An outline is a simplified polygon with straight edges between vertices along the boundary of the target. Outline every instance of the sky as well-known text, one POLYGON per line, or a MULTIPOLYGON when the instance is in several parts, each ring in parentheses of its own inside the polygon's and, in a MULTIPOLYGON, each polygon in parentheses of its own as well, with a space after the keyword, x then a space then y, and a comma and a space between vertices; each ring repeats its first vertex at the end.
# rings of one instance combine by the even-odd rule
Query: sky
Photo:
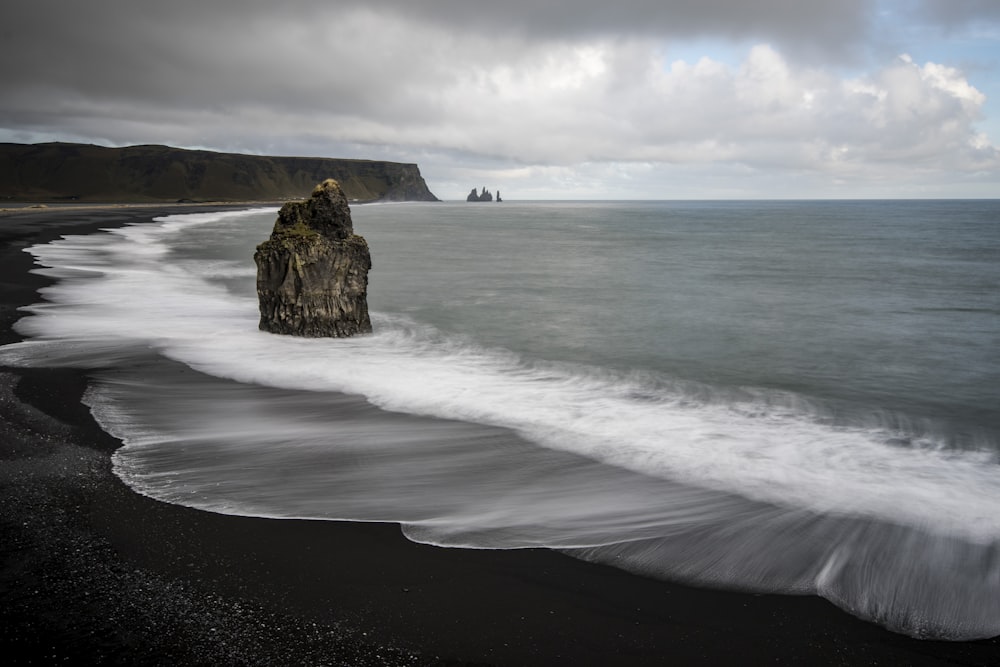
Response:
POLYGON ((503 0, 283 0, 175 0, 155 3, 132 0, 6 0, 0 15, 0 142, 70 141, 112 146, 155 144, 253 154, 364 158, 418 163, 430 189, 442 199, 463 199, 472 187, 500 190, 505 199, 672 199, 1000 197, 1000 0, 503 0))

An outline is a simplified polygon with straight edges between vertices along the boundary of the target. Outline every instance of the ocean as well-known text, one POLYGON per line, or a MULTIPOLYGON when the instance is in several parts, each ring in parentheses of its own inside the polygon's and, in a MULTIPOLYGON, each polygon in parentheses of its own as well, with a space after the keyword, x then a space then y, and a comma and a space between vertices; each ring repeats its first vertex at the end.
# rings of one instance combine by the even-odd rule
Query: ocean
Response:
POLYGON ((183 215, 27 248, 54 283, 16 326, 27 341, 0 348, 0 364, 89 368, 93 381, 84 399, 103 428, 125 443, 114 455, 114 471, 137 492, 165 501, 223 513, 284 518, 398 522, 407 538, 434 545, 482 549, 543 547, 653 577, 728 589, 823 596, 849 613, 918 638, 972 639, 1000 635, 1000 201, 506 202, 501 204, 411 203, 354 206, 354 229, 369 241, 373 262, 368 296, 375 334, 351 339, 298 339, 259 332, 253 249, 270 234, 276 208, 183 215))

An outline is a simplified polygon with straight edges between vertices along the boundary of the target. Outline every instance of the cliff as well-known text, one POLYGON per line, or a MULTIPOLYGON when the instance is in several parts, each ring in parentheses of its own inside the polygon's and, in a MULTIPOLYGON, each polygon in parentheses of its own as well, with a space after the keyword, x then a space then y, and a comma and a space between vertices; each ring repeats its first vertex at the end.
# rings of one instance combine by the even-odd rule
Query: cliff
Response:
POLYGON ((257 247, 254 257, 257 267, 257 286, 260 314, 259 329, 274 333, 313 337, 345 337, 372 331, 367 305, 367 274, 372 264, 366 240, 354 233, 348 203, 337 180, 329 179, 316 186, 309 200, 287 203, 281 208, 270 238, 257 247))
POLYGON ((417 165, 380 161, 322 158, 261 156, 186 150, 163 146, 138 146, 114 148, 68 143, 24 144, 0 143, 0 201, 160 202, 195 201, 277 201, 306 197, 315 184, 329 178, 337 179, 349 201, 438 201, 426 186, 417 165))

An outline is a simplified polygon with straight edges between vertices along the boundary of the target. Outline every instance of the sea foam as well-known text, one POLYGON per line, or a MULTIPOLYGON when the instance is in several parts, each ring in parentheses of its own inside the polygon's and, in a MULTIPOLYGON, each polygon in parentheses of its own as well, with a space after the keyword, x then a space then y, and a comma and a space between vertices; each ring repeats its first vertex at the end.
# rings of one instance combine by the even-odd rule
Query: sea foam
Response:
POLYGON ((741 494, 756 500, 819 511, 866 515, 981 540, 994 540, 1000 533, 1000 470, 991 451, 952 452, 929 438, 921 442, 890 430, 830 425, 784 401, 752 402, 753 395, 704 396, 706 392, 661 378, 617 373, 596 368, 523 359, 506 350, 485 348, 398 315, 376 314, 377 334, 348 340, 283 338, 257 331, 256 300, 235 295, 206 279, 221 274, 246 275, 248 265, 229 262, 165 261, 171 239, 188 227, 260 212, 171 216, 158 225, 127 226, 102 237, 73 237, 30 249, 47 274, 64 280, 42 291, 48 302, 26 308, 33 316, 20 321, 17 330, 33 339, 4 350, 3 358, 9 362, 44 343, 49 364, 61 354, 48 342, 55 341, 77 356, 82 345, 138 344, 152 346, 166 356, 210 375, 280 388, 354 393, 385 409, 506 427, 545 447, 567 450, 634 471, 741 494), (908 448, 892 444, 903 437, 912 443, 908 448))
POLYGON ((170 217, 93 236, 75 236, 29 249, 46 274, 58 279, 17 327, 29 340, 0 349, 0 361, 10 364, 72 365, 107 370, 87 398, 103 425, 126 443, 115 457, 117 472, 136 488, 155 497, 224 512, 269 516, 402 522, 411 538, 435 544, 474 547, 552 547, 653 574, 754 589, 820 593, 848 609, 914 635, 987 636, 1000 632, 1000 568, 994 554, 1000 534, 1000 471, 993 450, 954 451, 930 435, 871 424, 840 424, 805 397, 757 390, 716 389, 664 376, 532 359, 440 330, 397 313, 374 313, 375 335, 350 339, 301 339, 258 332, 254 296, 229 290, 218 278, 249 278, 251 261, 170 261, 171 249, 190 228, 255 220, 274 211, 170 217), (242 389, 202 382, 149 380, 114 368, 126 357, 150 351, 205 374, 242 383, 242 389), (366 408, 349 394, 392 413, 457 420, 449 426, 392 422, 377 416, 370 422, 330 421, 324 407, 347 399, 355 412, 366 408), (528 444, 512 450, 506 431, 528 444), (965 581, 956 584, 954 568, 968 568, 965 581), (298 491, 287 493, 291 475, 298 491))

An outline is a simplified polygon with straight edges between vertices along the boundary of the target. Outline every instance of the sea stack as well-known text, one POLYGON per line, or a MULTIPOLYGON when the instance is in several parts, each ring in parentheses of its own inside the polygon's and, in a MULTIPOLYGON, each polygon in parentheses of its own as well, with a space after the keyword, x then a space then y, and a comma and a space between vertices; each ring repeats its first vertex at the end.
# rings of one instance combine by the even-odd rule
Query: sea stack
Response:
POLYGON ((485 186, 484 186, 481 193, 478 193, 474 187, 466 198, 468 202, 493 202, 493 194, 487 190, 485 186))
POLYGON ((309 337, 347 337, 372 331, 367 305, 367 275, 372 263, 365 239, 354 233, 348 202, 338 182, 328 179, 316 186, 309 200, 286 203, 280 210, 270 238, 257 247, 254 257, 257 267, 257 287, 260 315, 259 329, 269 332, 309 337))

